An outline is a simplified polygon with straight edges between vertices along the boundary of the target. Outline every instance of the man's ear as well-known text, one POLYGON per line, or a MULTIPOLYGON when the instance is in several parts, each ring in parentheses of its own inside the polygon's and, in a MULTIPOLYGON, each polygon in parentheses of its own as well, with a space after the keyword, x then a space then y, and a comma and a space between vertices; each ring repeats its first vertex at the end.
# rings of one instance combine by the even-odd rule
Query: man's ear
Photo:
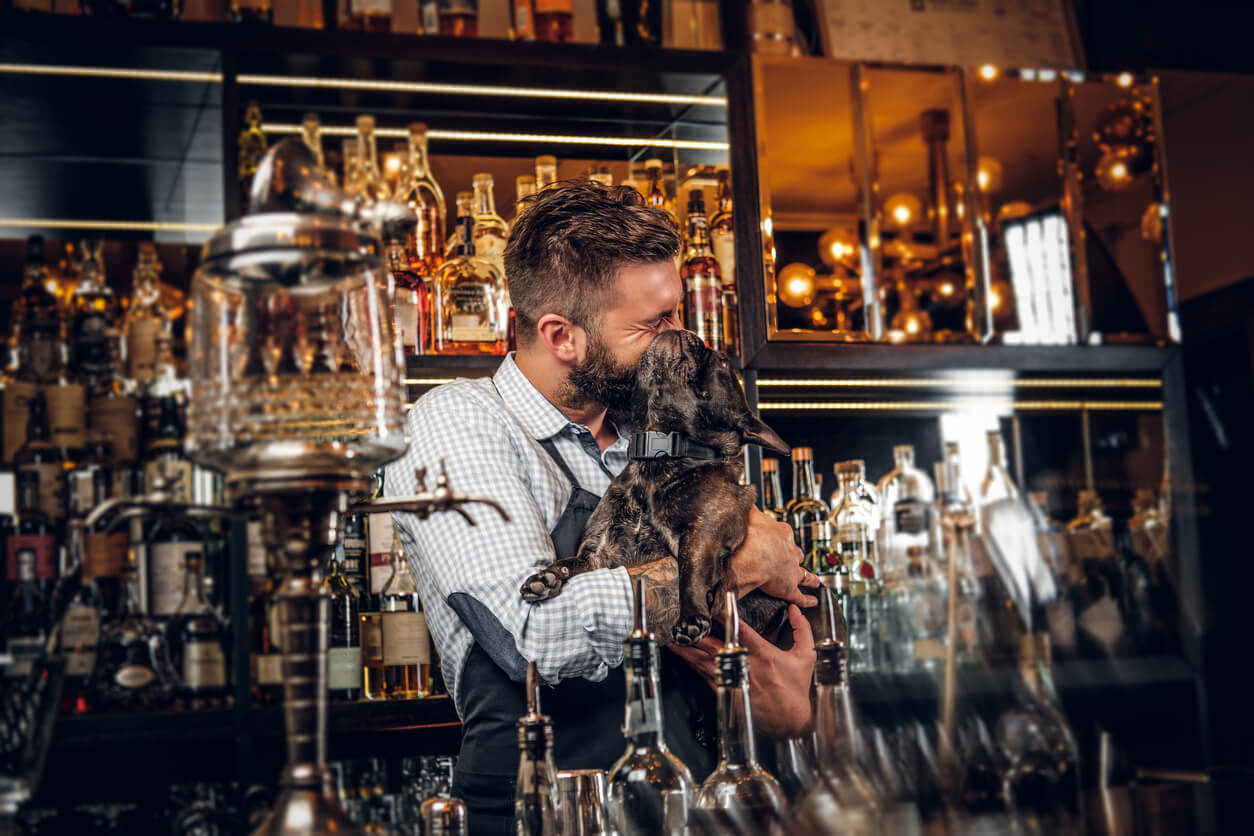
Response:
POLYGON ((778 434, 753 413, 747 410, 740 426, 741 438, 743 443, 755 443, 774 451, 784 456, 790 455, 791 449, 778 434))
POLYGON ((536 324, 538 339, 556 359, 565 364, 573 366, 579 362, 583 352, 585 337, 583 330, 558 314, 549 313, 542 316, 536 324))

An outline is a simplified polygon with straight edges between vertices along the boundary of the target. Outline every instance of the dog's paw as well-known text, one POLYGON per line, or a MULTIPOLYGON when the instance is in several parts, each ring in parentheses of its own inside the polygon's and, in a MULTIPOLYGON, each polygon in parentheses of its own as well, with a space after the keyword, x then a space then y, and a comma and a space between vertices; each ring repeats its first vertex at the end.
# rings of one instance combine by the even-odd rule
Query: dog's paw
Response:
POLYGON ((534 603, 550 599, 559 594, 569 573, 564 567, 553 567, 537 573, 528 578, 524 583, 521 589, 521 594, 524 600, 534 603))
POLYGON ((680 620, 672 630, 672 639, 674 643, 684 647, 695 646, 710 634, 711 623, 709 618, 699 614, 680 620))

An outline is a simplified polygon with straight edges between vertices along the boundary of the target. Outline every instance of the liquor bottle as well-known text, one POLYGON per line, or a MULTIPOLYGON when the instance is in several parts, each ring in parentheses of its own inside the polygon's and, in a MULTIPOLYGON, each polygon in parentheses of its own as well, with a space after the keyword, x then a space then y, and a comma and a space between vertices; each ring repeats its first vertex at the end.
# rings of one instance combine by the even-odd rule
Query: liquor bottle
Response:
POLYGON ((494 180, 492 174, 480 173, 473 176, 474 211, 473 241, 476 255, 491 262, 504 275, 503 255, 508 238, 508 226, 495 210, 494 199, 494 180))
POLYGON ((668 195, 663 180, 663 163, 661 159, 651 158, 645 161, 646 170, 648 177, 648 188, 645 196, 647 205, 665 212, 677 231, 682 230, 668 195))
POLYGON ((9 578, 15 577, 17 556, 22 552, 28 552, 34 556, 34 578, 40 599, 49 602, 58 575, 57 558, 59 536, 56 523, 40 506, 40 481, 37 472, 23 471, 16 475, 18 521, 13 532, 6 540, 6 550, 9 578))
POLYGON ((544 190, 557 182, 557 160, 555 156, 549 155, 542 155, 535 158, 535 179, 537 190, 544 190))
POLYGON ((360 192, 359 174, 358 169, 360 163, 358 149, 358 143, 356 138, 346 138, 341 141, 341 157, 343 164, 343 173, 342 182, 344 191, 350 196, 358 196, 360 192))
POLYGON ((122 587, 123 593, 122 606, 116 617, 107 622, 102 629, 90 690, 92 706, 100 710, 136 711, 163 708, 169 705, 174 695, 177 678, 170 664, 165 634, 144 612, 139 602, 135 562, 129 556, 124 568, 122 587))
POLYGON ((377 146, 375 135, 375 118, 368 115, 359 115, 356 120, 357 135, 356 140, 357 161, 355 170, 356 182, 356 194, 369 203, 390 200, 391 194, 379 165, 377 146))
POLYGON ((687 833, 686 813, 693 803, 694 784, 688 769, 666 746, 663 733, 659 667, 660 651, 655 637, 648 629, 642 580, 633 580, 635 605, 635 626, 625 641, 624 669, 626 685, 626 700, 623 732, 628 741, 626 751, 610 770, 608 796, 611 826, 622 836, 657 834, 680 836, 687 833))
POLYGON ((244 118, 246 124, 239 136, 237 142, 239 161, 238 175, 241 205, 240 213, 245 216, 249 210, 252 179, 267 149, 267 139, 261 128, 262 116, 259 103, 251 100, 246 106, 244 118))
POLYGON ((689 191, 688 216, 688 241, 686 258, 681 269, 681 276, 685 285, 684 311, 686 328, 697 334, 711 349, 724 350, 724 334, 722 281, 718 263, 710 252, 702 190, 694 189, 689 191))
POLYGON ((360 613, 358 592, 343 571, 342 546, 333 557, 325 582, 330 597, 329 608, 331 620, 328 643, 327 674, 327 687, 332 699, 355 700, 361 697, 363 672, 360 639, 360 613))
POLYGON ((25 545, 9 545, 6 559, 10 596, 6 604, 3 623, 3 635, 6 639, 6 649, 13 659, 4 668, 4 676, 14 678, 27 676, 31 672, 33 663, 42 654, 46 636, 46 613, 47 603, 40 591, 38 567, 42 557, 33 546, 25 545))
POLYGON ((813 452, 811 447, 793 447, 791 453, 793 472, 792 497, 785 506, 786 517, 793 530, 795 541, 805 555, 810 551, 810 543, 811 523, 824 520, 828 517, 828 509, 824 503, 814 495, 814 481, 813 452))
POLYGON ((183 426, 178 399, 171 394, 158 397, 155 430, 144 457, 143 475, 146 492, 152 492, 161 479, 175 479, 170 489, 171 495, 176 501, 187 502, 191 500, 193 473, 192 463, 183 451, 183 426))
MULTIPOLYGON (((443 256, 443 233, 447 224, 446 213, 446 201, 442 190, 431 171, 428 146, 427 125, 416 121, 408 126, 408 177, 399 198, 419 214, 419 227, 428 226, 438 233, 440 240, 432 255, 438 258, 443 256)), ((438 262, 426 265, 433 270, 438 267, 438 262)), ((417 245, 413 248, 419 249, 430 244, 417 245)))
POLYGON ((158 334, 170 328, 169 313, 161 302, 159 284, 161 267, 155 246, 150 242, 142 242, 139 247, 138 259, 133 276, 133 288, 125 319, 124 329, 126 346, 127 376, 142 387, 154 379, 156 372, 158 334))
MULTIPOLYGON (((102 620, 112 619, 119 612, 122 601, 122 578, 130 544, 130 538, 127 530, 121 527, 112 531, 108 530, 109 519, 99 521, 82 533, 83 553, 83 575, 84 585, 90 588, 93 605, 102 620)), ((100 483, 105 471, 97 471, 93 487, 96 506, 109 497, 112 486, 100 483)))
POLYGON ((735 268, 734 220, 729 167, 725 164, 716 165, 717 188, 715 209, 709 217, 708 226, 712 252, 720 267, 723 290, 723 312, 725 331, 725 340, 729 353, 739 355, 740 334, 739 313, 735 268))
POLYGON ((301 124, 300 137, 302 141, 315 157, 317 171, 325 177, 329 177, 333 182, 336 174, 327 167, 322 145, 320 117, 316 114, 311 112, 303 115, 301 124))
POLYGON ((411 231, 399 225, 388 225, 384 230, 386 260, 395 286, 393 308, 397 333, 405 355, 421 355, 429 352, 431 342, 430 338, 431 306, 429 279, 414 269, 415 261, 412 251, 407 251, 406 242, 411 231))
POLYGON ((51 441, 45 395, 41 392, 29 401, 26 441, 14 454, 13 462, 18 481, 29 479, 37 492, 37 508, 55 524, 64 519, 67 511, 64 477, 65 472, 72 467, 72 461, 67 458, 66 451, 51 441))
MULTIPOLYGON (((17 356, 16 379, 34 384, 50 384, 57 378, 62 362, 64 324, 56 296, 48 289, 43 236, 30 236, 27 240, 26 262, 22 283, 12 307, 12 338, 10 344, 17 356)), ((23 421, 16 431, 23 431, 25 425, 23 421)), ((6 444, 6 458, 12 451, 6 444)))
POLYGON ((262 538, 262 529, 260 521, 249 521, 246 525, 246 544, 249 591, 250 669, 252 698, 255 703, 272 704, 281 699, 283 681, 280 649, 278 644, 277 605, 272 599, 275 583, 269 570, 268 549, 262 538))
MULTIPOLYGON (((831 494, 830 507, 834 509, 841 504, 842 499, 845 488, 840 479, 840 474, 843 469, 847 468, 856 473, 856 478, 853 482, 853 496, 877 522, 881 514, 881 497, 877 487, 866 480, 865 461, 860 459, 854 459, 846 462, 839 462, 834 464, 833 471, 837 478, 837 489, 831 494)), ((879 529, 873 527, 872 531, 873 535, 879 529)), ((816 496, 820 494, 816 487, 816 496)), ((873 542, 872 548, 876 548, 873 542)))
POLYGON ((478 0, 438 0, 439 34, 443 36, 460 37, 478 37, 478 0))
POLYGON ((907 551, 905 579, 900 588, 901 599, 892 601, 891 608, 896 628, 891 631, 896 649, 889 662, 897 673, 906 673, 920 668, 937 675, 943 666, 948 610, 945 581, 934 571, 925 551, 920 546, 910 546, 907 551))
POLYGON ((367 516, 360 514, 349 514, 344 516, 344 528, 341 540, 342 552, 340 559, 340 569, 350 586, 352 586, 359 600, 369 592, 367 577, 370 560, 369 545, 367 537, 367 516))
POLYGON ((457 192, 455 201, 456 209, 456 215, 454 231, 447 239, 444 252, 445 260, 451 259, 460 254, 462 245, 465 238, 463 231, 466 219, 473 219, 474 196, 472 192, 457 192))
POLYGON ((572 41, 574 33, 573 18, 574 0, 535 0, 535 31, 537 40, 559 43, 566 43, 572 41))
POLYGON ((112 444, 109 435, 97 430, 90 430, 87 437, 87 446, 72 470, 65 474, 65 489, 67 513, 67 518, 83 520, 97 505, 109 499, 114 480, 110 464, 112 456, 112 444))
MULTIPOLYGON (((1030 570, 1019 548, 1026 544, 1028 548, 1035 543, 1035 527, 1031 512, 1020 499, 1020 493, 1006 469, 1004 445, 999 431, 993 430, 986 433, 988 448, 988 467, 979 487, 979 515, 977 519, 978 536, 972 546, 982 549, 989 569, 982 577, 983 590, 982 597, 987 604, 991 633, 994 638, 990 662, 1012 662, 1018 651, 1015 637, 1029 621, 1019 622, 1021 608, 1023 619, 1029 619, 1031 600, 1017 599, 1011 590, 1016 574, 1024 574, 1030 570), (993 538, 993 530, 1021 532, 1020 536, 1008 544, 993 538)), ((1023 576, 1022 585, 1026 587, 1029 581, 1023 576)))
POLYGON ((596 4, 598 39, 600 44, 610 46, 625 46, 627 42, 626 31, 624 25, 621 0, 597 0, 596 4))
POLYGON ((825 628, 816 643, 814 718, 817 764, 820 780, 814 784, 801 803, 798 816, 807 831, 825 834, 878 832, 880 800, 873 785, 860 764, 860 740, 848 678, 848 660, 845 646, 840 637, 842 632, 841 615, 832 594, 823 589, 820 593, 821 620, 825 628))
POLYGON ((140 405, 128 381, 121 380, 117 372, 122 367, 121 354, 122 335, 110 328, 106 336, 114 362, 107 371, 96 377, 89 388, 86 410, 89 428, 85 437, 85 446, 90 448, 94 443, 98 452, 103 450, 101 444, 107 444, 107 458, 103 462, 113 469, 118 495, 126 495, 134 485, 134 475, 139 455, 139 422, 140 405))
POLYGON ((1005 453, 1003 440, 999 431, 993 430, 986 432, 988 447, 988 464, 986 472, 979 489, 980 503, 981 507, 997 501, 1018 499, 1019 493, 1005 466, 1005 453))
POLYGON ((166 620, 177 612, 185 591, 188 560, 193 556, 200 562, 204 558, 204 538, 202 532, 190 518, 178 513, 167 513, 157 520, 147 540, 147 593, 148 611, 155 620, 166 620))
POLYGON ((231 0, 230 11, 230 21, 239 24, 264 24, 269 25, 273 24, 273 15, 272 0, 231 0))
POLYGON ((831 523, 826 520, 811 522, 810 548, 805 557, 805 567, 819 577, 821 583, 840 595, 848 583, 840 553, 833 544, 831 523))
POLYGON ((954 633, 957 637, 956 658, 960 664, 968 664, 980 658, 988 630, 987 624, 981 624, 980 614, 983 610, 981 595, 982 589, 975 567, 970 543, 975 539, 975 512, 962 479, 955 445, 946 444, 946 459, 934 465, 934 478, 936 493, 936 528, 938 533, 933 539, 938 545, 937 566, 949 595, 949 577, 956 578, 956 611, 954 633))
POLYGON ((1161 515, 1158 500, 1153 490, 1137 489, 1132 504, 1133 514, 1128 523, 1128 548, 1124 554, 1125 610, 1129 615, 1130 626, 1137 645, 1144 652, 1163 652, 1168 650, 1175 631, 1177 598, 1167 566, 1170 549, 1168 538, 1169 528, 1161 515))
POLYGON ((529 198, 538 192, 535 175, 518 175, 516 179, 516 197, 514 205, 514 215, 511 224, 511 229, 524 210, 529 198))
POLYGON ((392 30, 393 7, 393 0, 348 0, 348 17, 346 29, 376 33, 388 33, 392 30))
POLYGON ((879 603, 878 574, 873 550, 877 519, 875 513, 861 497, 859 489, 863 465, 859 460, 838 463, 836 471, 839 484, 840 502, 830 515, 835 532, 836 549, 839 554, 847 583, 841 603, 848 625, 848 645, 850 669, 857 672, 874 670, 879 643, 879 603))
MULTIPOLYGON (((61 697, 61 712, 66 713, 85 713, 90 710, 87 691, 90 676, 95 665, 103 607, 95 583, 88 570, 89 556, 83 547, 84 531, 78 526, 70 526, 63 555, 83 554, 83 583, 68 603, 61 619, 61 646, 66 660, 65 677, 61 697)), ((103 497, 107 498, 110 484, 101 477, 98 481, 103 497)), ((63 565, 62 575, 71 568, 63 565)))
POLYGON ((500 306, 504 290, 504 278, 491 261, 477 257, 473 237, 474 221, 468 217, 462 220, 462 241, 459 254, 445 263, 437 274, 435 327, 436 351, 442 354, 503 354, 506 349, 508 320, 502 321, 500 306))
POLYGON ((1079 562, 1079 570, 1074 578, 1071 593, 1078 626, 1095 646, 1091 655, 1121 653, 1128 650, 1130 638, 1127 634, 1124 614, 1119 605, 1124 599, 1124 582, 1120 557, 1114 541, 1111 519, 1105 513, 1098 495, 1092 490, 1080 490, 1078 496, 1077 516, 1066 524, 1066 535, 1072 559, 1079 562))
POLYGON ((594 170, 591 166, 587 170, 587 178, 592 181, 599 183, 607 188, 614 186, 613 175, 608 165, 600 164, 594 170))
POLYGON ((172 664, 179 675, 175 698, 182 707, 194 709, 216 709, 225 707, 227 702, 227 629, 217 612, 206 599, 203 586, 204 571, 201 551, 187 551, 185 555, 183 596, 170 621, 167 632, 172 664))
POLYGON ((893 446, 894 467, 879 480, 877 487, 881 499, 882 519, 880 534, 879 555, 885 572, 894 571, 902 575, 907 569, 908 552, 915 547, 931 554, 931 510, 935 500, 935 491, 930 478, 914 465, 914 448, 910 445, 893 446))
POLYGON ((761 466, 763 490, 763 511, 777 521, 786 521, 785 505, 780 484, 779 467, 778 459, 770 457, 762 457, 761 466))
POLYGON ((533 0, 511 0, 511 23, 509 35, 512 40, 535 41, 535 33, 533 0))
POLYGON ((550 718, 540 713, 539 676, 535 661, 528 662, 525 684, 528 711, 517 722, 520 755, 515 792, 515 832, 520 836, 559 836, 556 783, 556 772, 553 762, 553 730, 550 718))
POLYGON ((734 593, 726 591, 724 601, 726 620, 726 642, 717 655, 718 682, 717 686, 719 762, 696 795, 696 807, 710 811, 735 811, 744 815, 751 827, 750 832, 770 834, 786 832, 787 803, 780 785, 757 761, 749 693, 749 662, 747 650, 739 644, 739 618, 734 593))
POLYGON ((387 699, 412 699, 429 695, 430 638, 415 582, 398 536, 394 539, 392 573, 380 594, 380 625, 382 634, 384 691, 387 699))

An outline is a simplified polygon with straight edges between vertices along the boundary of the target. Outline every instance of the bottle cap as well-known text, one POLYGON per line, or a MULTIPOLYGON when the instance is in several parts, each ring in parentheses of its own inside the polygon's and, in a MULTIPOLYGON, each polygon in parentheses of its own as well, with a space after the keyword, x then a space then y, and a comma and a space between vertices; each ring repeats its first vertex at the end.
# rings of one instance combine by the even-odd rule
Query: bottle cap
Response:
POLYGON ((839 477, 859 477, 864 471, 864 463, 860 460, 849 460, 834 464, 834 473, 839 477))
POLYGON ((791 451, 791 458, 793 462, 812 461, 812 448, 808 447, 793 447, 791 451))
POLYGON ((644 164, 646 170, 658 169, 660 170, 663 166, 662 160, 658 158, 651 158, 646 160, 644 164))
POLYGON ((831 523, 827 520, 821 520, 810 523, 810 529, 812 538, 817 541, 831 541, 831 523))
POLYGON ((546 166, 557 166, 557 160, 555 156, 551 155, 542 155, 537 157, 536 158, 535 163, 537 167, 546 166))
POLYGON ((472 179, 473 184, 476 186, 483 184, 490 187, 494 184, 494 178, 492 174, 488 173, 476 173, 472 179))
POLYGON ((774 458, 770 458, 764 457, 761 461, 761 469, 763 473, 778 473, 778 460, 774 458))
POLYGON ((414 122, 409 124, 408 129, 410 135, 414 136, 421 135, 425 136, 427 132, 427 125, 422 122, 414 122))

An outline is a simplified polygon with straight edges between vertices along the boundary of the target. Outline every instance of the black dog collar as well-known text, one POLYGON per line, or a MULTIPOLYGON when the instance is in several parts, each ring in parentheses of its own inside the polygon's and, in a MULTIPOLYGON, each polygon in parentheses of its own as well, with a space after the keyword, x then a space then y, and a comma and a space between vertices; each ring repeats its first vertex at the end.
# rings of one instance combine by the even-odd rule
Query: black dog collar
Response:
POLYGON ((676 432, 665 433, 661 432, 637 432, 632 435, 630 445, 630 457, 634 460, 648 460, 664 458, 692 458, 706 460, 717 460, 725 458, 720 452, 708 446, 695 442, 676 432))

